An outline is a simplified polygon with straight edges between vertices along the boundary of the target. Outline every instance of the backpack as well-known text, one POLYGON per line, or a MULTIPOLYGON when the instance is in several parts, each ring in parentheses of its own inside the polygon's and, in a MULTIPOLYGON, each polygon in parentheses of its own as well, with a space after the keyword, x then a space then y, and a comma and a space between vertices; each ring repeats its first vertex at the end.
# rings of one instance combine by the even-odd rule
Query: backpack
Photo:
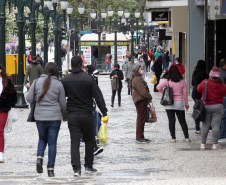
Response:
POLYGON ((111 61, 110 57, 111 55, 110 54, 106 54, 105 61, 106 63, 110 63, 110 59, 111 61))

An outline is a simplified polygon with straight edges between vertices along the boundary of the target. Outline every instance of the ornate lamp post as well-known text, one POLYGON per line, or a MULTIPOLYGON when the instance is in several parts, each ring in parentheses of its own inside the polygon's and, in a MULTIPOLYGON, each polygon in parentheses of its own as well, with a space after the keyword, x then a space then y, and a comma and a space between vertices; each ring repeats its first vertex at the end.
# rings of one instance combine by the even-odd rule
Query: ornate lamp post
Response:
POLYGON ((140 13, 138 8, 135 12, 136 24, 136 45, 138 45, 138 20, 140 16, 140 13))
MULTIPOLYGON (((71 23, 72 21, 75 27, 75 35, 79 34, 78 33, 78 23, 81 22, 81 30, 83 26, 82 23, 83 15, 85 11, 85 8, 82 3, 81 3, 78 8, 78 12, 79 12, 81 18, 77 18, 76 16, 72 19, 71 20, 71 15, 69 10, 67 9, 68 14, 69 18, 69 20, 71 23)), ((74 48, 74 55, 77 55, 78 54, 76 48, 75 50, 75 45, 74 48)))
POLYGON ((113 13, 113 11, 111 7, 108 9, 108 16, 110 19, 110 27, 109 30, 111 34, 111 25, 113 13))
MULTIPOLYGON (((4 66, 5 67, 6 67, 6 63, 5 50, 5 31, 6 17, 5 8, 7 0, 0 0, 0 39, 2 44, 0 44, 0 64, 4 66)), ((9 8, 9 12, 10 10, 11 4, 11 0, 8 0, 9 8)))
POLYGON ((36 9, 39 9, 40 6, 43 6, 43 0, 30 0, 30 2, 27 9, 26 9, 30 14, 30 20, 31 34, 31 38, 32 52, 32 56, 36 56, 36 32, 35 34, 37 24, 36 17, 34 16, 36 16, 35 12, 36 14, 36 9))
POLYGON ((15 106, 15 107, 20 108, 24 108, 28 107, 28 106, 25 101, 23 91, 24 72, 24 63, 23 48, 25 47, 23 41, 23 31, 25 22, 24 21, 24 7, 30 5, 28 4, 32 1, 22 0, 14 0, 14 13, 17 14, 17 23, 19 31, 19 52, 18 71, 18 81, 17 86, 18 100, 16 105, 15 106))
MULTIPOLYGON (((44 66, 45 66, 47 62, 48 64, 48 45, 47 40, 49 28, 48 26, 49 20, 50 15, 54 13, 54 10, 51 10, 52 6, 52 3, 54 2, 50 1, 45 1, 44 4, 44 8, 42 14, 43 12, 44 20, 43 30, 44 36, 44 66)), ((55 1, 54 3, 56 3, 55 1)))
MULTIPOLYGON (((97 23, 98 27, 98 32, 97 30, 98 36, 98 62, 97 66, 99 65, 101 69, 101 25, 103 22, 103 26, 105 24, 105 20, 107 16, 107 14, 104 8, 101 13, 101 16, 103 20, 102 22, 101 19, 99 18, 96 20, 94 21, 97 23)), ((96 13, 92 8, 90 15, 92 20, 93 19, 96 19, 97 14, 96 13)))
POLYGON ((149 40, 150 34, 150 28, 152 25, 151 21, 148 25, 148 29, 147 38, 148 52, 150 49, 150 44, 149 40))
POLYGON ((147 22, 144 22, 144 37, 143 35, 144 39, 144 45, 146 42, 145 43, 146 30, 147 22))

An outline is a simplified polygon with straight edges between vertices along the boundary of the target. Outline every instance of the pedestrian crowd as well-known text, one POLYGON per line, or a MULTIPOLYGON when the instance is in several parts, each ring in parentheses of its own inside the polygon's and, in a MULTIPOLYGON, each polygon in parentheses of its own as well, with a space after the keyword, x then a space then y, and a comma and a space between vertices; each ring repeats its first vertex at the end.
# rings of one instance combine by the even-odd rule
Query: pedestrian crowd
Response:
MULTIPOLYGON (((81 175, 81 170, 80 153, 79 149, 83 142, 85 143, 85 162, 84 166, 87 173, 93 173, 98 171, 93 167, 94 156, 102 152, 103 148, 98 146, 99 142, 97 137, 101 122, 108 123, 108 112, 103 95, 98 85, 97 71, 93 65, 85 65, 83 57, 77 56, 71 57, 71 69, 64 77, 61 82, 57 79, 58 67, 55 63, 50 62, 45 65, 45 70, 43 69, 42 64, 38 63, 39 58, 35 57, 31 57, 31 62, 27 67, 24 82, 25 87, 30 87, 26 97, 27 102, 30 103, 31 111, 34 110, 34 118, 36 125, 39 138, 38 142, 37 151, 36 172, 43 173, 44 156, 46 147, 48 144, 48 153, 47 172, 49 177, 55 177, 54 170, 57 151, 57 141, 62 121, 67 121, 71 140, 71 163, 75 178, 81 175), (101 114, 95 110, 97 105, 101 114)), ((162 92, 162 98, 160 103, 165 107, 166 114, 168 118, 169 130, 171 137, 170 143, 177 143, 175 125, 177 117, 183 132, 185 141, 191 142, 189 135, 185 110, 189 110, 187 85, 183 77, 185 69, 180 58, 176 58, 169 66, 170 60, 169 51, 166 51, 162 46, 158 45, 148 50, 145 48, 139 49, 135 57, 129 56, 123 72, 120 65, 116 63, 112 71, 107 62, 106 69, 110 71, 110 79, 112 87, 111 106, 113 109, 116 93, 118 97, 118 107, 124 106, 121 97, 121 93, 123 86, 123 80, 127 81, 128 94, 132 99, 136 108, 137 114, 135 142, 139 144, 149 143, 152 141, 144 136, 144 127, 149 118, 154 115, 152 102, 153 98, 150 92, 147 74, 151 69, 156 77, 156 82, 153 89, 154 93, 162 92), (133 62, 136 56, 137 62, 133 62)), ((206 141, 208 133, 212 133, 213 139, 212 149, 218 149, 222 147, 218 143, 226 141, 226 59, 220 60, 220 68, 213 67, 209 74, 206 73, 206 63, 202 60, 198 61, 192 76, 192 84, 193 86, 192 97, 196 105, 199 103, 203 105, 206 113, 202 115, 202 119, 194 119, 194 125, 196 130, 194 134, 201 135, 201 140, 200 149, 206 149, 206 141)), ((7 76, 4 66, 0 65, 0 162, 4 162, 4 130, 9 118, 11 108, 15 106, 17 102, 17 94, 16 89, 7 76)), ((111 54, 107 53, 106 61, 111 60, 111 54)))

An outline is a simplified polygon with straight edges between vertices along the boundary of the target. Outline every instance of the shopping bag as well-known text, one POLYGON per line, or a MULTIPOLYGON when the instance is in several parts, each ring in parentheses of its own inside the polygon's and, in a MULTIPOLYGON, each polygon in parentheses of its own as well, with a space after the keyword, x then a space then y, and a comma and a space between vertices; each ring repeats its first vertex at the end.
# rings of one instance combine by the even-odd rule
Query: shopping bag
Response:
POLYGON ((12 128, 12 123, 17 121, 18 119, 18 117, 16 113, 11 109, 8 113, 8 116, 4 130, 5 133, 7 133, 11 132, 12 128))
POLYGON ((146 118, 146 122, 149 123, 157 122, 157 117, 154 105, 153 106, 153 102, 150 106, 149 104, 147 108, 146 118))
POLYGON ((101 144, 106 144, 107 140, 107 127, 106 123, 102 123, 102 124, 99 130, 98 135, 98 139, 101 144))
POLYGON ((169 86, 169 82, 168 80, 168 84, 167 86, 164 90, 160 103, 160 104, 164 106, 168 105, 172 105, 174 104, 174 100, 173 91, 172 87, 169 86))
POLYGON ((113 78, 111 81, 112 88, 113 92, 114 90, 118 90, 119 88, 119 83, 118 78, 113 78))
POLYGON ((153 75, 152 79, 151 80, 152 85, 153 84, 157 84, 157 79, 156 75, 153 75))

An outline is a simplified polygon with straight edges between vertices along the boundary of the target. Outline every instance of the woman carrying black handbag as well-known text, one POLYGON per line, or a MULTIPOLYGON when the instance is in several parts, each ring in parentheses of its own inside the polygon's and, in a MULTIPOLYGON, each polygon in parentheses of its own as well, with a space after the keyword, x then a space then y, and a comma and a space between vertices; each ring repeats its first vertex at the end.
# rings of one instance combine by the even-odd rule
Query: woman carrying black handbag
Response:
POLYGON ((120 68, 119 64, 116 63, 114 66, 114 69, 110 75, 110 79, 114 80, 112 79, 116 80, 116 89, 113 90, 112 88, 111 106, 112 107, 114 107, 114 103, 116 92, 117 90, 118 94, 118 105, 120 108, 121 104, 121 95, 122 85, 122 81, 124 78, 123 72, 120 70, 118 69, 120 68))
POLYGON ((162 93, 164 92, 163 88, 165 88, 169 85, 173 90, 173 95, 174 103, 171 105, 166 105, 165 107, 169 122, 169 127, 172 138, 171 142, 174 143, 176 142, 175 127, 175 121, 176 123, 175 114, 176 114, 183 131, 186 141, 186 142, 190 142, 188 131, 188 127, 185 118, 185 113, 184 106, 187 110, 189 109, 187 93, 187 88, 185 80, 184 80, 179 71, 177 67, 177 66, 174 65, 170 67, 168 76, 157 86, 157 90, 162 93), (185 106, 184 104, 185 101, 185 106))
POLYGON ((36 171, 39 173, 43 173, 43 161, 45 150, 48 143, 48 156, 47 171, 49 177, 54 177, 54 168, 57 150, 57 140, 62 120, 67 121, 66 114, 66 101, 64 88, 60 81, 56 77, 58 70, 56 63, 50 62, 46 64, 45 69, 46 74, 42 74, 35 84, 34 82, 26 96, 26 100, 31 103, 35 97, 36 104, 34 114, 34 119, 36 120, 36 124, 39 136, 38 149, 37 154, 36 171))

